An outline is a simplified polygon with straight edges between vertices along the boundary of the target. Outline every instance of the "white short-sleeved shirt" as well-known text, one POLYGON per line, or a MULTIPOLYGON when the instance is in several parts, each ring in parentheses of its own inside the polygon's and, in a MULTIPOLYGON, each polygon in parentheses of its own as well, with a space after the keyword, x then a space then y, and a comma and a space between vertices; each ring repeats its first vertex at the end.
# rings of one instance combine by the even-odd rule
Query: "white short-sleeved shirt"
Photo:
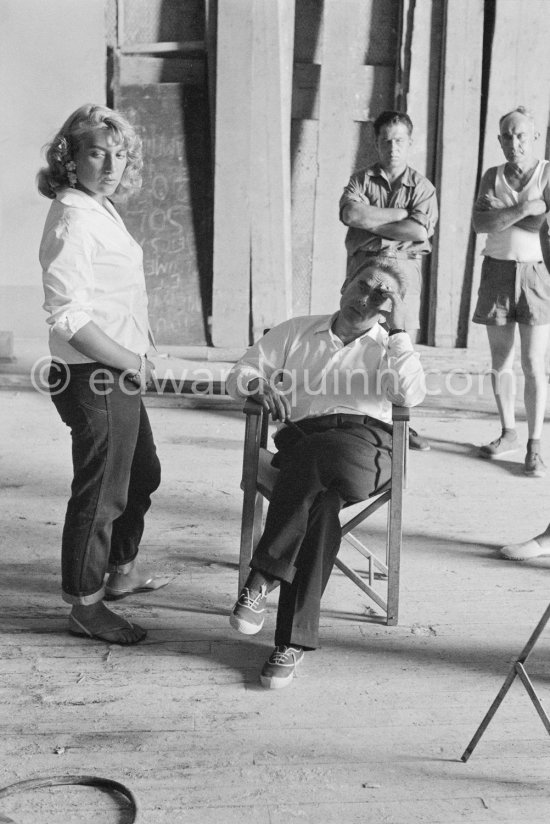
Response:
POLYGON ((39 257, 42 268, 45 299, 43 307, 49 315, 47 321, 50 326, 50 351, 53 357, 72 363, 91 362, 71 345, 70 340, 75 333, 90 321, 95 322, 104 333, 123 346, 137 353, 145 353, 150 346, 147 300, 141 247, 128 232, 122 220, 110 202, 104 206, 77 188, 61 190, 52 203, 47 217, 40 247, 39 257))

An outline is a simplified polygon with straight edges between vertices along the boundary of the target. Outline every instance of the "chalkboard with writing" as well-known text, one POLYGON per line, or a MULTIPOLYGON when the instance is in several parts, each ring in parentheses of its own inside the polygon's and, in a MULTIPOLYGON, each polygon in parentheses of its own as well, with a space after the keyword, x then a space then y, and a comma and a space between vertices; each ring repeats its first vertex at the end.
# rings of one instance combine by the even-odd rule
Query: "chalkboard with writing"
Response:
POLYGON ((158 83, 120 87, 115 99, 115 107, 124 113, 136 127, 143 141, 144 168, 142 189, 119 208, 130 234, 142 245, 151 324, 157 343, 175 345, 203 345, 208 342, 207 319, 210 313, 212 278, 212 213, 213 205, 208 102, 205 87, 180 83, 158 83))

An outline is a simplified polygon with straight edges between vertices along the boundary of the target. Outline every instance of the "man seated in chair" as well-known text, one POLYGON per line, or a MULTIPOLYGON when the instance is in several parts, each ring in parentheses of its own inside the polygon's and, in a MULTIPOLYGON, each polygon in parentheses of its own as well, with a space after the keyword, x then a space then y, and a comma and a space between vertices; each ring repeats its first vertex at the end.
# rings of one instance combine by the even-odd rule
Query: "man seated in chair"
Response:
POLYGON ((296 317, 273 328, 243 356, 228 375, 227 388, 232 397, 253 397, 281 424, 273 440, 278 450, 275 461, 279 471, 267 513, 264 531, 251 560, 251 571, 230 616, 231 625, 242 634, 254 635, 263 627, 268 593, 280 585, 274 650, 262 668, 260 679, 264 687, 273 689, 289 685, 306 651, 317 647, 321 597, 330 575, 341 541, 339 512, 344 503, 363 501, 389 480, 391 465, 391 405, 416 406, 425 396, 424 372, 408 335, 403 329, 405 314, 402 274, 392 261, 375 260, 366 262, 342 285, 339 311, 332 315, 296 317), (386 321, 390 334, 379 323, 386 321))

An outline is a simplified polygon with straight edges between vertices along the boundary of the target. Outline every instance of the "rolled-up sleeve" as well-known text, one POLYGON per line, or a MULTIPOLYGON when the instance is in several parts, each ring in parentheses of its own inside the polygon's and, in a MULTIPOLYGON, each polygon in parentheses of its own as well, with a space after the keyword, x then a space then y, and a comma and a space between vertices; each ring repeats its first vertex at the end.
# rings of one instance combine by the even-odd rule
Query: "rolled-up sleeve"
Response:
POLYGON ((427 179, 423 178, 417 182, 409 209, 409 217, 424 227, 429 238, 433 235, 438 218, 438 207, 435 188, 427 179))
POLYGON ((243 357, 236 363, 227 376, 226 383, 227 392, 234 398, 245 398, 249 395, 248 388, 251 381, 260 378, 269 382, 273 380, 284 370, 286 354, 291 335, 292 320, 281 323, 272 329, 247 351, 243 357))
POLYGON ((71 339, 75 333, 91 320, 92 298, 94 291, 93 252, 93 242, 83 226, 78 222, 70 223, 64 220, 45 231, 42 241, 39 255, 43 273, 43 283, 45 298, 43 307, 49 314, 47 321, 50 326, 50 332, 67 341, 71 339))
POLYGON ((339 204, 339 217, 342 222, 342 217, 343 209, 348 205, 352 203, 362 203, 371 204, 367 195, 366 195, 364 183, 364 175, 354 174, 350 179, 343 192, 339 204))
POLYGON ((425 399, 426 391, 425 374, 418 355, 414 349, 408 333, 399 333, 389 337, 386 355, 380 374, 380 383, 382 394, 393 404, 412 407, 418 405, 425 399))

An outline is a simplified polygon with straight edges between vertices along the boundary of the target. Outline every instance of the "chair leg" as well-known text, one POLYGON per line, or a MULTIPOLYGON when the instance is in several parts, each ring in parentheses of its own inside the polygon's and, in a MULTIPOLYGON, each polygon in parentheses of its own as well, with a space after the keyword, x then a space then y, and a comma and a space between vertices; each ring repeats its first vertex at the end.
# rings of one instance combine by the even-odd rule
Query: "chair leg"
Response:
POLYGON ((254 493, 243 506, 241 534, 239 562, 238 594, 242 589, 250 571, 250 560, 260 538, 263 509, 263 496, 257 492, 254 493))
POLYGON ((388 514, 387 563, 388 567, 388 590, 387 625, 392 626, 398 624, 399 602, 399 592, 400 560, 402 541, 402 523, 403 491, 405 484, 405 467, 408 433, 408 422, 403 420, 394 420, 393 431, 392 466, 392 489, 388 514))
POLYGON ((263 504, 263 498, 256 488, 256 482, 258 471, 259 448, 264 434, 263 417, 259 409, 252 414, 246 414, 245 436, 244 440, 242 480, 243 498, 239 560, 238 594, 241 590, 249 573, 249 563, 260 536, 263 504))

